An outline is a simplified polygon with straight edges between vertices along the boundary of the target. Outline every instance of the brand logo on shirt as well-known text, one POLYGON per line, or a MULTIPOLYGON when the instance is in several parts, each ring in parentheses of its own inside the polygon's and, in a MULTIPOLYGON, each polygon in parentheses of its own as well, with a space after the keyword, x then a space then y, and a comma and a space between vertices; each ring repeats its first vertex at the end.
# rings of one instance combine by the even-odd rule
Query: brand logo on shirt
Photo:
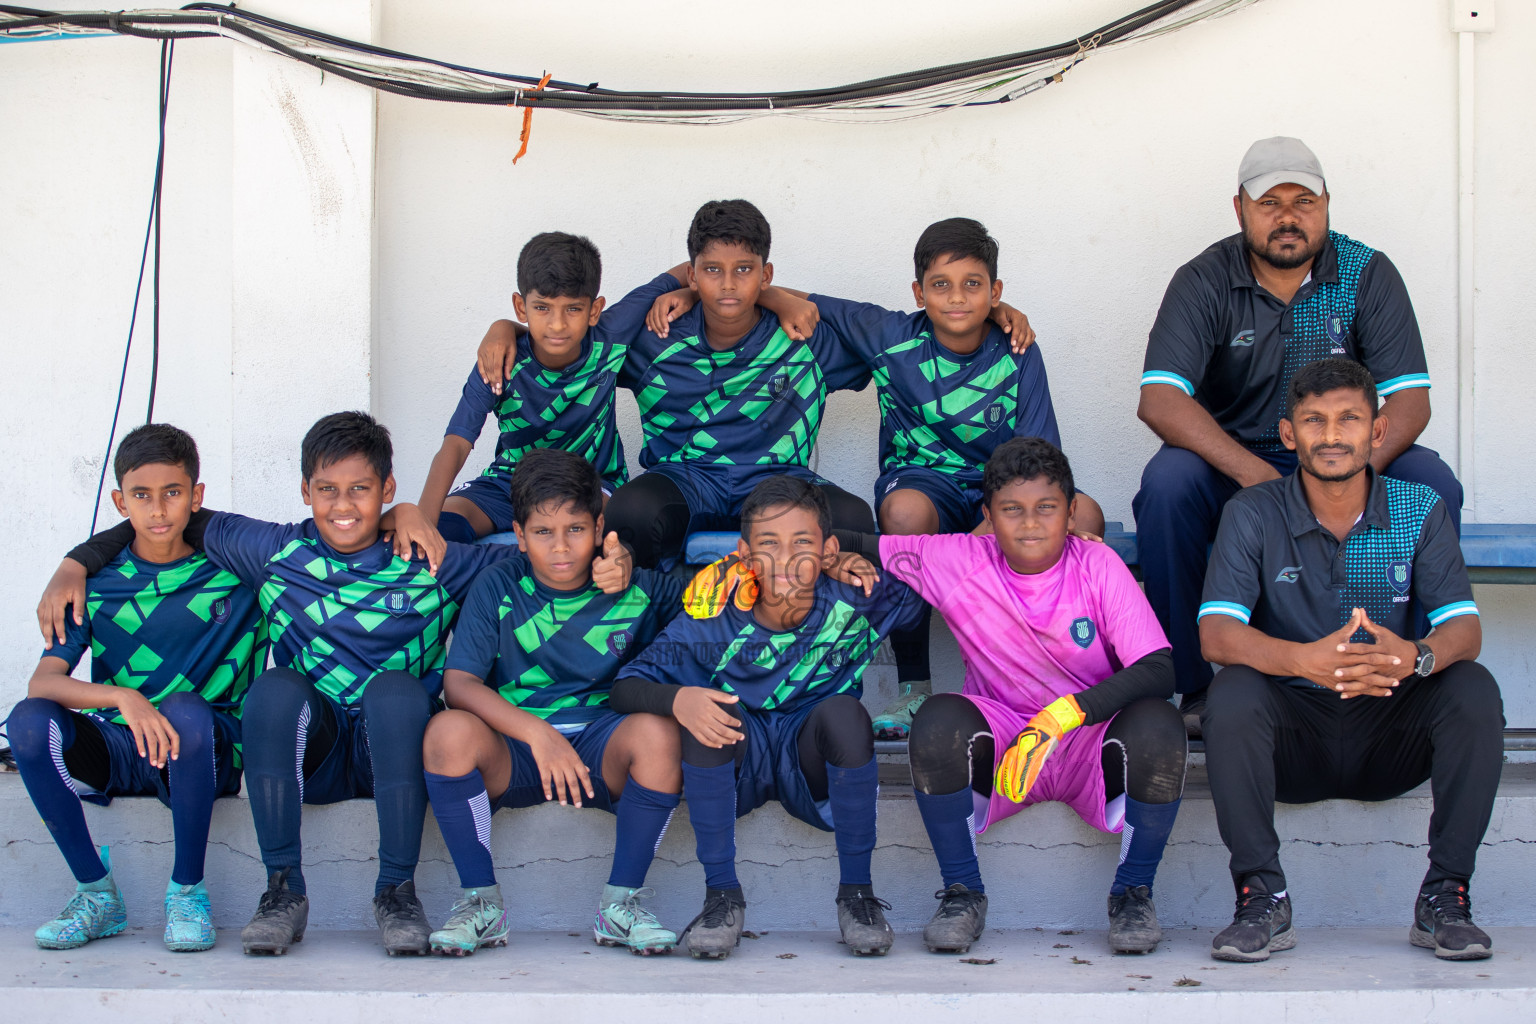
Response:
POLYGON ((842 647, 834 647, 828 654, 826 660, 826 664, 833 669, 840 669, 846 665, 849 659, 847 650, 842 647))
POLYGON ((407 595, 401 591, 390 591, 385 596, 383 602, 384 608, 390 615, 398 617, 406 612, 408 606, 407 595))
POLYGON ((1390 563, 1386 569, 1387 580, 1392 589, 1399 595, 1407 593, 1411 579, 1411 562, 1407 560, 1398 560, 1390 563))
POLYGON ((1230 347, 1252 347, 1255 339, 1255 334, 1254 330, 1250 329, 1239 333, 1230 341, 1230 347))
POLYGON ((1005 410, 1002 402, 995 402, 986 409, 984 416, 984 420, 988 429, 996 429, 1003 421, 1005 410))
POLYGON ((609 387, 614 375, 611 371, 604 371, 593 378, 590 385, 593 390, 601 390, 609 387))
POLYGON ((790 381, 788 370, 781 370, 770 379, 769 390, 772 400, 776 402, 782 400, 788 392, 790 381))
POLYGON ((608 650, 616 657, 623 657, 633 644, 633 634, 627 630, 620 630, 609 634, 607 641, 608 650))
POLYGON ((1335 346, 1342 344, 1344 337, 1344 326, 1341 317, 1334 316, 1325 318, 1324 327, 1328 338, 1335 346))
POLYGON ((1298 582, 1302 567, 1298 566, 1285 566, 1278 574, 1275 579, 1274 583, 1294 583, 1298 582))
POLYGON ((231 603, 229 599, 225 598, 219 598, 214 601, 211 606, 210 611, 211 618, 214 623, 223 624, 228 620, 231 609, 231 603))
POLYGON ((1078 647, 1086 650, 1093 642, 1096 636, 1096 626, 1090 617, 1081 617, 1074 620, 1071 626, 1071 637, 1078 647))

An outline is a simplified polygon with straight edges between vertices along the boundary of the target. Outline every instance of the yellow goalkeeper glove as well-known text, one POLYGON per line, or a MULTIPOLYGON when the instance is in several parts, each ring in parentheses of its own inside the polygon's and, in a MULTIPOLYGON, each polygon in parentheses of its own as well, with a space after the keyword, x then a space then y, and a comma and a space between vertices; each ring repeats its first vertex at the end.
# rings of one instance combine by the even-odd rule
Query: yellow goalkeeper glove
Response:
POLYGON ((1046 761, 1065 734, 1083 723, 1084 716, 1074 696, 1068 695, 1056 700, 1034 716, 1005 753, 999 764, 995 779, 996 791, 1014 803, 1023 803, 1038 779, 1046 761))
POLYGON ((737 554, 733 553, 706 566, 698 572, 685 590, 683 600, 686 612, 695 619, 716 618, 732 599, 739 610, 749 611, 755 603, 758 593, 758 584, 749 564, 744 562, 737 554))

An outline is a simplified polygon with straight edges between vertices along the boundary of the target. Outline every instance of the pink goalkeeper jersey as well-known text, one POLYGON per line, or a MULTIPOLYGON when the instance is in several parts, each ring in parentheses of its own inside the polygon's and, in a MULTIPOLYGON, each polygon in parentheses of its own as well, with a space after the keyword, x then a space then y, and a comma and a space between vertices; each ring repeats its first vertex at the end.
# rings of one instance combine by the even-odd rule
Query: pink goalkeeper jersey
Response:
POLYGON ((1022 575, 1009 568, 993 536, 945 535, 881 536, 880 551, 883 567, 915 590, 944 615, 958 641, 966 669, 963 693, 989 698, 1031 715, 1058 697, 1093 686, 1128 664, 1170 645, 1140 589, 1122 560, 1106 545, 1068 537, 1061 560, 1049 570, 1035 575, 1022 575))

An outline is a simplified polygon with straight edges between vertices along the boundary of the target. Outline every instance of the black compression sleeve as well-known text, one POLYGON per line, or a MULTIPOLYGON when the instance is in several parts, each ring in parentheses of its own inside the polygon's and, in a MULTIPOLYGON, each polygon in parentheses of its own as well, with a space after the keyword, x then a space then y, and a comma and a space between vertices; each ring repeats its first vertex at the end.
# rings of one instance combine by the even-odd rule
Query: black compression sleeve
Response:
POLYGON ((673 703, 681 686, 654 682, 637 677, 631 676, 617 679, 610 690, 609 708, 618 714, 649 713, 667 717, 672 715, 673 703))
MULTIPOLYGON (((83 565, 88 576, 98 572, 114 559, 121 551, 132 543, 136 535, 131 522, 126 520, 114 526, 99 532, 67 553, 66 557, 83 565)), ((201 551, 203 547, 203 537, 213 512, 207 509, 200 509, 192 514, 184 531, 184 539, 196 550, 201 551)))
POLYGON ((1084 724, 1089 725, 1104 721, 1136 700, 1149 697, 1165 700, 1173 695, 1175 683, 1174 669, 1169 647, 1143 657, 1100 682, 1076 694, 1076 699, 1085 717, 1084 724))
POLYGON ((841 550, 861 555, 877 567, 881 567, 878 534, 835 528, 832 532, 837 539, 841 550))

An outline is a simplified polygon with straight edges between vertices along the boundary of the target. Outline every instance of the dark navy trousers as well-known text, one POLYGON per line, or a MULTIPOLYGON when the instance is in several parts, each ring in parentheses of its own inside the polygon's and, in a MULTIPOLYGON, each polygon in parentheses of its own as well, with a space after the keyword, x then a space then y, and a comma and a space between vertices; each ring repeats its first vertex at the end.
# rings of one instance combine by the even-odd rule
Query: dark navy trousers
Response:
MULTIPOLYGON (((1140 566, 1146 595, 1171 644, 1179 694, 1204 691, 1212 680, 1212 669, 1202 656, 1197 621, 1208 558, 1225 503, 1241 488, 1191 450, 1164 445, 1145 466, 1140 489, 1133 501, 1140 566)), ((1390 464, 1384 475, 1428 485, 1442 497, 1459 536, 1463 491, 1452 472, 1435 451, 1415 444, 1390 464)), ((1296 471, 1297 461, 1293 452, 1257 453, 1283 475, 1296 471)))

